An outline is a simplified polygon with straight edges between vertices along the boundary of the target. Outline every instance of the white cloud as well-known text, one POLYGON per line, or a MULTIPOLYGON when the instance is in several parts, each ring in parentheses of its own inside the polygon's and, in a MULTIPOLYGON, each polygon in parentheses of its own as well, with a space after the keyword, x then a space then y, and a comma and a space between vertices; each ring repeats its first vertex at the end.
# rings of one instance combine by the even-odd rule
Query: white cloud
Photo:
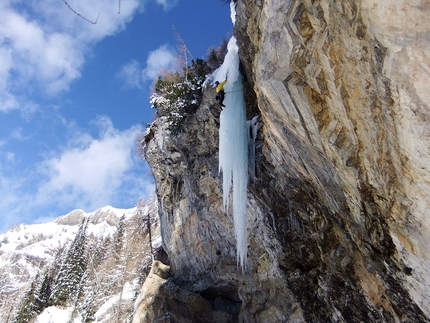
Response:
POLYGON ((15 153, 11 152, 7 152, 5 153, 6 157, 6 160, 9 162, 13 163, 15 158, 15 153))
POLYGON ((46 203, 46 198, 50 199, 50 196, 55 196, 59 203, 74 204, 79 204, 81 208, 92 208, 99 207, 112 202, 117 191, 124 183, 133 167, 134 163, 132 154, 135 147, 136 137, 140 129, 136 126, 122 132, 114 128, 110 120, 106 117, 99 117, 96 122, 100 132, 98 138, 94 138, 86 133, 78 133, 69 146, 58 155, 46 160, 41 166, 47 179, 39 189, 38 196, 39 203, 46 203))
POLYGON ((18 109, 20 105, 14 95, 10 93, 6 90, 4 84, 2 89, 1 84, 0 86, 0 112, 8 112, 12 110, 18 109))
POLYGON ((23 134, 23 129, 20 127, 16 127, 10 134, 10 138, 15 140, 19 140, 20 141, 28 139, 29 138, 28 134, 27 136, 23 134))
POLYGON ((133 0, 121 1, 121 14, 118 14, 118 0, 76 0, 68 2, 75 11, 89 20, 95 20, 100 13, 97 24, 92 24, 84 20, 70 10, 63 1, 51 0, 18 1, 0 1, 0 112, 7 112, 30 105, 26 99, 26 95, 35 91, 40 91, 52 96, 68 90, 71 83, 80 77, 86 54, 94 43, 106 37, 121 31, 139 9, 139 0, 133 0))
POLYGON ((166 10, 168 10, 175 6, 178 2, 180 0, 156 0, 156 4, 157 3, 162 6, 166 10))
POLYGON ((154 186, 150 181, 146 164, 135 153, 137 136, 142 132, 140 126, 133 126, 128 129, 121 131, 115 128, 109 118, 103 116, 97 118, 92 124, 99 132, 97 136, 91 135, 88 131, 84 131, 73 124, 66 125, 64 130, 74 133, 64 148, 56 152, 51 152, 36 166, 31 169, 23 170, 18 173, 9 172, 8 163, 14 162, 15 156, 11 154, 4 154, 4 163, 0 163, 0 215, 2 220, 0 224, 0 232, 19 222, 34 221, 37 217, 52 216, 58 216, 62 214, 52 214, 52 210, 61 210, 65 213, 77 208, 81 208, 87 211, 91 211, 109 204, 118 207, 132 207, 140 197, 146 198, 153 192, 154 186))
MULTIPOLYGON (((11 69, 13 60, 12 57, 12 52, 10 48, 0 47, 0 63, 1 61, 0 68, 0 89, 1 89, 5 88, 7 83, 8 79, 9 70, 11 69)), ((1 110, 1 105, 0 108, 1 110)))
MULTIPOLYGON (((59 0, 15 0, 13 1, 0 1, 0 112, 6 113, 17 109, 22 110, 29 106, 34 106, 27 97, 28 93, 40 92, 53 96, 69 89, 71 83, 80 77, 86 55, 93 44, 124 29, 127 23, 131 21, 135 13, 142 9, 147 0, 128 0, 124 1, 112 0, 75 0, 66 2, 59 0), (93 24, 87 21, 98 22, 93 24)), ((172 53, 164 46, 157 51, 158 58, 151 56, 148 60, 148 66, 142 76, 144 80, 155 78, 161 68, 170 68, 172 63, 172 53)), ((176 5, 179 0, 153 0, 166 10, 176 5)), ((139 84, 134 81, 133 86, 139 84)))
POLYGON ((118 78, 124 83, 125 87, 130 88, 135 88, 139 89, 142 88, 142 69, 140 63, 135 60, 132 60, 132 61, 123 66, 121 70, 117 75, 118 78))
POLYGON ((151 52, 150 53, 147 60, 145 69, 142 72, 142 76, 144 80, 153 80, 157 78, 163 70, 177 70, 176 61, 176 57, 175 50, 171 49, 166 45, 164 45, 151 52))
POLYGON ((44 84, 44 88, 48 94, 55 94, 68 89, 70 82, 80 76, 80 69, 83 63, 83 59, 81 46, 77 44, 73 37, 67 33, 53 32, 47 31, 41 23, 15 11, 10 8, 1 8, 0 19, 3 22, 0 26, 0 37, 7 43, 2 45, 3 52, 6 51, 11 54, 12 60, 8 62, 8 67, 2 70, 2 74, 6 78, 7 82, 2 84, 2 93, 7 93, 11 96, 11 91, 24 85, 29 85, 33 81, 38 81, 44 84))
POLYGON ((150 52, 147 59, 145 68, 143 70, 141 65, 137 60, 133 60, 123 66, 121 70, 117 75, 117 76, 124 84, 126 88, 135 88, 139 89, 143 87, 145 81, 154 81, 164 71, 172 71, 177 70, 177 66, 176 51, 167 45, 162 45, 157 49, 150 52))

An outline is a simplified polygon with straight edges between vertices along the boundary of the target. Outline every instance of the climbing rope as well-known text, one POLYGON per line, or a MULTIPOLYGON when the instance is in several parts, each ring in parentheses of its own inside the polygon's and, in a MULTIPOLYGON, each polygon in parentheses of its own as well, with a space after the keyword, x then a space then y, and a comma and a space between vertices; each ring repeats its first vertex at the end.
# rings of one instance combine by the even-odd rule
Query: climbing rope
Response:
POLYGON ((226 94, 229 93, 233 93, 241 91, 243 91, 243 89, 241 89, 239 90, 233 91, 225 92, 226 94))

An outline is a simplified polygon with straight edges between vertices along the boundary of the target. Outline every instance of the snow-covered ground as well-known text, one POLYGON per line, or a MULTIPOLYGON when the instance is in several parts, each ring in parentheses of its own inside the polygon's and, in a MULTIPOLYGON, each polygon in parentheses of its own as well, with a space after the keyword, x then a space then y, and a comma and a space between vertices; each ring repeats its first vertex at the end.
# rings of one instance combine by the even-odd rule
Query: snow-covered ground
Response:
POLYGON ((135 296, 136 289, 140 287, 139 283, 137 279, 132 282, 125 282, 123 289, 120 293, 114 295, 107 300, 103 304, 94 315, 95 321, 101 323, 105 322, 109 322, 109 315, 108 311, 114 306, 121 300, 133 300, 135 296))
POLYGON ((70 322, 70 318, 72 314, 73 308, 71 307, 64 308, 60 308, 53 306, 51 306, 47 308, 40 314, 39 314, 35 321, 35 323, 68 323, 66 322, 75 323, 81 323, 80 317, 70 322))

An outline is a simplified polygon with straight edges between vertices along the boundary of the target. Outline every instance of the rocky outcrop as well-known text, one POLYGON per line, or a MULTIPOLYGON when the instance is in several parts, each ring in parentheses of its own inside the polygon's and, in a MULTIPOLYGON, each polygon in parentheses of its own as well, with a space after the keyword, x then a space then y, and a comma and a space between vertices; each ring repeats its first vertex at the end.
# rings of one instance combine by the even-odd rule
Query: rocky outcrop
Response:
POLYGON ((214 91, 205 91, 202 103, 196 113, 186 119, 183 127, 184 131, 177 135, 172 135, 164 117, 158 118, 153 124, 151 130, 153 137, 146 143, 145 156, 152 169, 156 183, 156 189, 162 216, 160 220, 164 248, 168 255, 172 273, 176 279, 176 283, 187 290, 205 295, 210 303, 224 304, 225 311, 237 318, 241 302, 238 295, 237 276, 241 272, 237 270, 234 232, 231 216, 225 213, 222 207, 222 193, 218 173, 218 144, 219 108, 214 107, 214 91))
POLYGON ((180 288, 172 281, 169 267, 158 261, 154 261, 150 272, 142 287, 142 291, 139 298, 136 302, 137 311, 133 315, 133 323, 159 322, 207 323, 211 322, 226 323, 234 322, 231 315, 222 311, 213 311, 210 303, 204 298, 198 294, 189 292, 180 288))
POLYGON ((54 222, 60 225, 69 225, 71 226, 76 225, 80 225, 84 219, 86 214, 83 210, 79 209, 75 210, 74 210, 67 214, 59 217, 54 220, 54 222))
MULTIPOLYGON (((98 224, 105 221, 108 225, 113 226, 119 225, 120 218, 119 214, 128 212, 128 210, 115 209, 109 206, 105 206, 107 207, 102 208, 90 213, 90 223, 94 224, 98 224)), ((83 210, 79 209, 74 210, 67 214, 56 218, 54 222, 61 225, 68 225, 72 226, 76 225, 80 225, 87 215, 83 210)))
POLYGON ((146 158, 155 176, 164 248, 168 254, 175 283, 187 290, 202 295, 214 307, 217 294, 226 312, 239 321, 254 322, 425 322, 430 320, 430 276, 426 273, 430 268, 430 214, 429 149, 430 145, 429 70, 429 27, 425 18, 430 8, 423 2, 361 0, 329 1, 238 0, 235 33, 238 40, 245 79, 248 116, 260 115, 260 126, 257 141, 256 180, 248 186, 248 265, 244 273, 236 266, 235 241, 231 214, 223 210, 220 178, 218 172, 218 111, 214 104, 212 89, 208 89, 198 110, 186 119, 181 134, 172 136, 161 118, 155 121, 146 145, 146 158))

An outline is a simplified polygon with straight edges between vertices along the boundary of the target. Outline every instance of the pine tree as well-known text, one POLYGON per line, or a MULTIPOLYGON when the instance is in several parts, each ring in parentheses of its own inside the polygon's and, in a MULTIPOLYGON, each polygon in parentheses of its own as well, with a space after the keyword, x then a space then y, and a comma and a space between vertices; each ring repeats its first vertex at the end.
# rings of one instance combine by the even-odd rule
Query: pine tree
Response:
POLYGON ((36 301, 41 312, 45 308, 49 307, 50 305, 50 298, 52 291, 53 284, 54 280, 51 273, 48 268, 45 274, 42 282, 36 294, 36 301))
POLYGON ((29 322, 34 316, 41 312, 41 310, 36 301, 35 292, 37 287, 38 275, 37 275, 31 284, 30 289, 24 296, 20 304, 13 320, 12 319, 12 323, 25 323, 29 322))
POLYGON ((116 257, 118 257, 123 247, 123 242, 125 230, 125 215, 123 215, 120 219, 119 223, 118 223, 116 232, 114 234, 113 240, 114 246, 114 250, 116 257))
POLYGON ((93 291, 89 291, 84 299, 80 305, 79 303, 79 308, 81 315, 82 322, 90 322, 94 320, 94 315, 96 312, 95 305, 94 307, 95 300, 95 296, 93 291))
POLYGON ((88 225, 88 219, 84 219, 73 241, 69 247, 65 257, 62 263, 59 271, 55 279, 53 291, 51 296, 51 300, 54 305, 66 305, 67 302, 75 299, 79 295, 82 284, 82 281, 85 275, 87 264, 85 249, 87 237, 86 232, 88 225))
POLYGON ((118 276, 115 283, 114 290, 119 290, 120 294, 119 300, 114 309, 114 314, 118 320, 122 315, 122 292, 125 281, 127 281, 127 273, 126 269, 127 263, 127 256, 128 254, 127 249, 127 245, 124 240, 125 240, 125 232, 126 226, 125 219, 125 215, 123 215, 120 220, 117 226, 117 230, 115 233, 113 238, 114 242, 114 251, 115 266, 112 267, 114 271, 118 276))
POLYGON ((124 250, 126 222, 125 219, 125 215, 123 215, 117 225, 117 229, 112 238, 112 245, 108 259, 107 266, 106 277, 111 277, 117 274, 117 278, 113 280, 112 279, 108 279, 102 282, 103 286, 103 289, 107 289, 112 292, 118 292, 122 289, 123 285, 125 267, 126 259, 126 250, 124 250))
POLYGON ((92 269, 94 270, 106 260, 106 256, 107 250, 111 243, 110 239, 109 237, 105 238, 100 237, 97 240, 90 244, 89 256, 88 259, 91 264, 92 269))

